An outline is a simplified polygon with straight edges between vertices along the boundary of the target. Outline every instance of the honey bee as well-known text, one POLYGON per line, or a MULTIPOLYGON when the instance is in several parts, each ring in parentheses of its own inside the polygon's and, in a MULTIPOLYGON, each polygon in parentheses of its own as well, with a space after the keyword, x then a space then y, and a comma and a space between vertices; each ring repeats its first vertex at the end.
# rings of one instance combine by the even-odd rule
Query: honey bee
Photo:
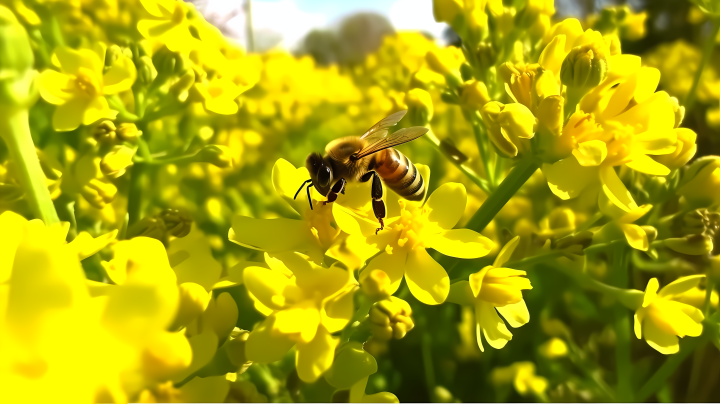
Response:
POLYGON ((309 187, 314 187, 327 199, 322 205, 334 202, 340 193, 345 194, 345 186, 348 181, 368 182, 372 178, 371 194, 373 211, 380 224, 375 234, 384 228, 383 219, 386 215, 385 206, 382 200, 383 190, 383 183, 400 196, 411 201, 423 200, 426 190, 422 176, 409 159, 393 147, 417 139, 429 130, 424 127, 403 128, 389 135, 387 130, 402 119, 407 111, 403 110, 392 114, 376 123, 361 136, 353 136, 336 139, 326 146, 324 157, 317 153, 311 153, 306 160, 306 166, 310 174, 311 179, 304 182, 295 195, 295 199, 307 183, 307 194, 311 209, 313 208, 309 187))

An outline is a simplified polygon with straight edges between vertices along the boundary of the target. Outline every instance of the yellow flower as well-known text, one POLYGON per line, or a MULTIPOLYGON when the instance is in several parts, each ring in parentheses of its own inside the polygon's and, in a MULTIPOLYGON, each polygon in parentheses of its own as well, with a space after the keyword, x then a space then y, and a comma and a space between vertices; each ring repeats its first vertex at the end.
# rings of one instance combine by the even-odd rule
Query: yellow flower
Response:
POLYGON ((246 356, 249 361, 264 363, 280 360, 292 346, 296 346, 296 366, 299 378, 306 382, 313 382, 331 366, 335 350, 339 340, 331 335, 343 329, 349 322, 353 314, 353 292, 357 287, 351 273, 337 266, 326 268, 314 264, 298 253, 281 253, 267 259, 271 269, 260 267, 249 267, 244 270, 244 283, 250 293, 263 305, 270 309, 271 315, 251 332, 246 344, 246 356))
MULTIPOLYGON (((376 235, 377 222, 368 209, 354 209, 337 204, 333 208, 334 221, 345 233, 364 236, 367 244, 375 246, 381 253, 369 262, 360 275, 361 283, 375 268, 384 271, 390 278, 391 284, 388 290, 394 293, 398 288, 404 276, 410 290, 417 299, 426 304, 439 304, 445 301, 450 289, 449 278, 444 268, 433 259, 425 249, 431 248, 445 255, 467 259, 479 258, 488 254, 493 248, 493 242, 471 229, 453 229, 463 214, 467 198, 465 187, 458 183, 446 183, 437 189, 426 201, 412 202, 404 200, 399 200, 400 211, 398 217, 392 214, 393 204, 388 204, 390 213, 385 221, 386 230, 376 235)), ((424 178, 429 179, 429 172, 424 168, 418 167, 424 178)), ((348 191, 344 197, 352 198, 348 191)))
POLYGON ((488 134, 493 144, 501 155, 512 158, 522 154, 530 148, 530 144, 529 139, 533 138, 536 127, 537 121, 530 110, 525 105, 518 103, 514 103, 505 105, 496 101, 490 101, 482 109, 481 114, 488 130, 488 134))
POLYGON ((514 329, 530 322, 530 316, 526 305, 523 299, 521 291, 525 289, 532 289, 530 281, 523 277, 526 272, 502 267, 509 259, 520 241, 520 237, 515 237, 505 245, 496 258, 492 266, 487 266, 477 273, 470 275, 469 281, 462 281, 452 284, 448 301, 463 305, 474 305, 475 312, 477 340, 480 350, 485 351, 480 338, 482 333, 487 341, 494 349, 502 349, 512 338, 512 334, 498 314, 498 311, 514 329))
POLYGON ((706 275, 695 275, 680 278, 659 290, 659 281, 654 277, 648 282, 641 307, 636 312, 634 318, 634 328, 635 334, 638 339, 644 338, 651 347, 663 354, 670 354, 679 352, 678 337, 693 336, 701 336, 703 329, 702 322, 704 318, 702 311, 690 305, 677 301, 676 297, 696 287, 706 275))
POLYGON ((610 217, 612 220, 594 232, 593 241, 600 242, 608 242, 619 239, 624 237, 629 245, 634 248, 641 251, 648 251, 651 240, 647 237, 650 235, 654 236, 658 233, 655 229, 649 226, 640 226, 633 223, 646 214, 652 209, 652 205, 648 204, 633 208, 628 213, 622 210, 611 203, 605 194, 601 193, 599 197, 599 203, 600 209, 605 215, 610 217))
POLYGON ((40 93, 47 102, 58 106, 53 115, 53 127, 58 131, 72 131, 82 124, 89 125, 103 118, 115 119, 117 112, 110 109, 107 101, 104 96, 116 94, 130 89, 136 78, 137 72, 133 63, 128 57, 120 56, 104 74, 103 70, 105 63, 105 44, 97 43, 94 49, 84 49, 76 50, 66 47, 57 48, 53 56, 62 71, 46 70, 42 72, 39 79, 40 93))
MULTIPOLYGON (((153 38, 165 44, 167 48, 174 52, 188 52, 201 46, 201 39, 191 33, 191 19, 200 19, 193 5, 182 1, 170 0, 140 0, 143 6, 155 19, 145 19, 138 22, 137 27, 139 32, 146 38, 153 38)), ((196 30, 196 35, 200 33, 196 30)))
POLYGON ((720 185, 720 157, 716 156, 705 156, 694 161, 688 168, 677 192, 690 205, 694 207, 707 207, 712 206, 720 202, 720 195, 716 191, 720 185))
POLYGON ((567 356, 568 350, 566 343, 562 339, 558 338, 552 338, 542 345, 539 348, 541 355, 549 359, 553 359, 562 357, 567 356))
POLYGON ((318 202, 325 199, 313 188, 311 192, 314 209, 310 209, 306 198, 301 195, 295 201, 294 197, 300 184, 310 178, 308 171, 305 167, 297 168, 284 159, 278 159, 273 168, 273 184, 275 189, 291 207, 301 215, 302 220, 280 218, 274 219, 255 219, 243 216, 234 216, 229 236, 230 241, 243 246, 272 253, 294 251, 309 255, 314 262, 322 262, 325 251, 330 247, 340 231, 331 226, 332 214, 332 206, 323 204, 318 202))
POLYGON ((532 394, 543 396, 548 386, 548 380, 541 376, 535 375, 535 365, 531 362, 517 362, 507 367, 498 368, 494 369, 491 375, 491 379, 494 384, 499 385, 507 384, 512 382, 515 389, 518 393, 524 396, 532 394))
POLYGON ((351 341, 341 346, 337 351, 336 356, 331 368, 327 371, 324 377, 330 385, 338 389, 349 389, 349 403, 366 403, 370 402, 379 403, 395 403, 399 402, 397 398, 394 394, 387 392, 382 392, 366 396, 365 391, 369 376, 377 372, 378 368, 377 363, 374 357, 363 349, 363 345, 359 342, 351 341))

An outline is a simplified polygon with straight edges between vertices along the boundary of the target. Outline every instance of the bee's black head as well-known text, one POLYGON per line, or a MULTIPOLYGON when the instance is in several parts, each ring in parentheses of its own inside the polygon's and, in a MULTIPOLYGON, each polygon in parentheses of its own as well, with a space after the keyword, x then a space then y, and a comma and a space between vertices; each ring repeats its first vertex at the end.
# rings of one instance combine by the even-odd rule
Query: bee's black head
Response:
POLYGON ((323 195, 327 195, 330 189, 333 178, 332 164, 317 153, 311 153, 306 160, 306 168, 308 169, 312 183, 319 192, 323 195))

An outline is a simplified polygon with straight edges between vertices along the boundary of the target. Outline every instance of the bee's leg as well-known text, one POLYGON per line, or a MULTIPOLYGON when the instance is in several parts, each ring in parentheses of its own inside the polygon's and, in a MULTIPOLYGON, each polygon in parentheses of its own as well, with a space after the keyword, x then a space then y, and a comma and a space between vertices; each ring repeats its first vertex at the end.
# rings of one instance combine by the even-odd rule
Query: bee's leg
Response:
POLYGON ((379 176, 375 172, 371 172, 373 179, 371 190, 371 195, 373 200, 372 203, 373 210, 376 217, 379 220, 380 226, 376 231, 376 235, 379 231, 384 229, 384 224, 383 219, 386 215, 386 211, 384 203, 382 199, 383 193, 383 188, 382 183, 379 176))
POLYGON ((307 189, 307 194, 309 205, 310 203, 311 210, 315 210, 313 208, 312 201, 310 193, 310 188, 314 186, 315 185, 311 183, 311 184, 307 186, 306 191, 307 189))
POLYGON ((333 186, 327 196, 328 200, 323 202, 323 205, 334 202, 337 199, 338 193, 344 193, 346 181, 344 178, 340 178, 333 186))

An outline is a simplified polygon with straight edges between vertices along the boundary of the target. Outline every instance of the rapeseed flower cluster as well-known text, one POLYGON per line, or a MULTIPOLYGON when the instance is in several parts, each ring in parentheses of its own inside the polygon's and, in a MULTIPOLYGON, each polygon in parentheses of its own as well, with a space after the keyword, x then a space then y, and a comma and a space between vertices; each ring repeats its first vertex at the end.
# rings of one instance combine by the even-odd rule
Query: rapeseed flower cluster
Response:
MULTIPOLYGON (((232 402, 307 401, 361 402, 436 401, 646 401, 654 397, 705 401, 715 393, 709 357, 720 339, 717 284, 720 273, 720 158, 703 149, 718 114, 712 46, 679 41, 663 43, 649 53, 635 52, 642 38, 655 33, 648 12, 624 6, 609 7, 581 19, 559 17, 555 1, 434 0, 431 12, 454 33, 445 44, 422 32, 388 32, 357 61, 331 63, 276 48, 261 52, 245 49, 205 19, 201 5, 175 0, 0 1, 0 320, 0 395, 5 401, 118 402, 232 402), (361 159, 356 174, 349 161, 337 161, 334 139, 361 134, 388 115, 404 119, 369 135, 363 143, 422 130, 422 138, 361 159), (689 389, 668 378, 687 356, 692 359, 689 389), (330 182, 307 155, 324 150, 330 182), (397 183, 384 166, 393 155, 400 159, 397 183), (378 180, 356 181, 373 169, 378 180), (419 183, 414 198, 399 195, 419 183)), ((709 45, 714 44, 719 10, 711 1, 695 1, 691 21, 712 26, 709 45)), ((354 31, 349 22, 338 38, 354 31)))

